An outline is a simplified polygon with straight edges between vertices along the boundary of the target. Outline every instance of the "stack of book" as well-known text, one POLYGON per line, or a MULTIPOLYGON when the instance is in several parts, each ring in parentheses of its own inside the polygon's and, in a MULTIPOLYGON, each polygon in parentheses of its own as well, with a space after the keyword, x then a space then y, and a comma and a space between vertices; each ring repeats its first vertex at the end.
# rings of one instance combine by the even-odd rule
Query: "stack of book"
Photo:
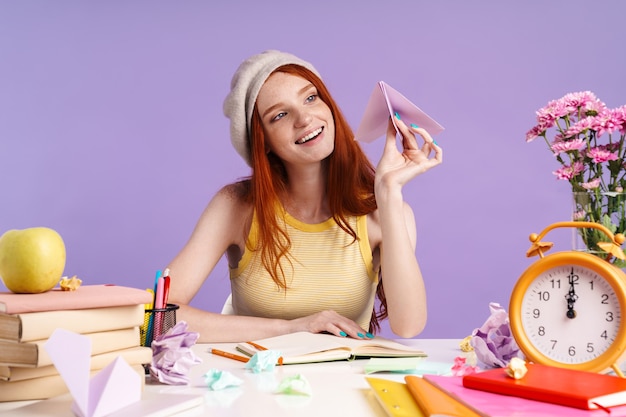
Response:
POLYGON ((140 328, 144 322, 145 304, 152 302, 152 295, 145 290, 113 285, 84 285, 73 291, 63 291, 56 288, 47 292, 38 294, 19 294, 0 292, 0 401, 10 401, 44 399, 68 392, 66 386, 43 346, 56 328, 62 328, 88 337, 91 342, 91 370, 92 376, 120 356, 140 374, 144 376, 143 364, 151 363, 152 353, 150 348, 142 346, 140 340, 140 328))
POLYGON ((366 378, 384 411, 391 417, 406 415, 417 416, 481 417, 546 416, 588 417, 601 415, 626 416, 626 379, 614 375, 591 372, 537 364, 527 364, 528 372, 522 379, 513 379, 507 375, 505 369, 499 368, 463 376, 424 375, 422 378, 411 374, 404 377, 405 383, 379 378, 366 378))

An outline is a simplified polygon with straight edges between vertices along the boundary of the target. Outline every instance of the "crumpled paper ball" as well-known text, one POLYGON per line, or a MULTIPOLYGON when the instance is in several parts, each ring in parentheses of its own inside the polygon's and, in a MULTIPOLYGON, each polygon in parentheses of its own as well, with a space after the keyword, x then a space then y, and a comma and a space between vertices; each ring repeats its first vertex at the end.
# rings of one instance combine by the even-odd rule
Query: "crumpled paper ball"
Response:
POLYGON ((454 360, 454 364, 451 368, 451 372, 452 376, 461 376, 470 375, 476 373, 480 371, 479 367, 471 364, 467 363, 467 358, 458 356, 454 360))
POLYGON ((476 329, 472 333, 471 344, 475 352, 478 361, 487 367, 492 368, 505 368, 513 357, 521 358, 522 354, 513 336, 512 335, 507 312, 497 303, 491 302, 489 306, 491 314, 482 326, 476 329))
POLYGON ((312 389, 310 384, 308 380, 301 374, 296 375, 290 376, 284 378, 276 389, 276 393, 280 394, 293 395, 312 396, 312 389))
POLYGON ((475 351, 471 345, 471 343, 472 335, 465 337, 459 344, 461 351, 466 353, 475 351))
POLYGON ((205 383, 206 382, 209 389, 214 390, 221 390, 227 388, 240 386, 244 381, 238 378, 228 371, 224 371, 216 369, 211 369, 204 374, 205 383))
POLYGON ((281 355, 280 351, 270 350, 258 351, 260 352, 255 353, 245 365, 245 368, 252 370, 253 373, 258 373, 266 371, 273 371, 281 355))
POLYGON ((80 279, 75 275, 70 278, 66 277, 62 277, 62 278, 59 283, 60 287, 62 291, 75 291, 81 286, 82 282, 82 280, 80 279))
POLYGON ((200 358, 195 355, 191 348, 196 342, 199 337, 199 333, 187 331, 187 322, 181 321, 171 328, 164 334, 158 337, 151 344, 153 355, 150 371, 152 377, 158 379, 159 382, 170 385, 185 385, 189 383, 188 372, 192 366, 202 362, 200 358))
POLYGON ((508 376, 514 379, 522 379, 526 374, 528 370, 526 366, 526 362, 522 359, 515 357, 514 356, 508 364, 506 372, 508 376))

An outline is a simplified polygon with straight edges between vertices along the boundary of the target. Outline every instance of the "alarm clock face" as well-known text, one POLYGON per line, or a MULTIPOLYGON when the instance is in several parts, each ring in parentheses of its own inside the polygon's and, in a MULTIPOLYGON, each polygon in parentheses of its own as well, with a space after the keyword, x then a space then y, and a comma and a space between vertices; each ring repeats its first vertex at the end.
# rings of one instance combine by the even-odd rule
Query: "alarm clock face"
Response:
POLYGON ((528 340, 540 354, 558 363, 575 365, 591 361, 607 352, 616 341, 623 319, 621 305, 615 290, 609 281, 592 269, 585 266, 571 264, 554 266, 538 273, 527 286, 521 301, 520 312, 521 325, 528 340))

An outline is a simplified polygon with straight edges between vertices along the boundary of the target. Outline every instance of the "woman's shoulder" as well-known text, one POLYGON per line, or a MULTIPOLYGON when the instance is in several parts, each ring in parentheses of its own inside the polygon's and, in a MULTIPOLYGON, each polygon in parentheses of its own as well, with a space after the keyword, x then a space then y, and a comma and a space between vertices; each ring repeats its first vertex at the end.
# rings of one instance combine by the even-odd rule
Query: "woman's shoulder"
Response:
POLYGON ((219 190, 217 194, 225 197, 241 201, 248 201, 250 194, 250 180, 242 180, 224 186, 219 190))
POLYGON ((252 205, 249 190, 249 186, 244 181, 240 181, 223 186, 214 196, 210 205, 218 205, 228 210, 232 210, 232 213, 241 213, 252 209, 252 205))

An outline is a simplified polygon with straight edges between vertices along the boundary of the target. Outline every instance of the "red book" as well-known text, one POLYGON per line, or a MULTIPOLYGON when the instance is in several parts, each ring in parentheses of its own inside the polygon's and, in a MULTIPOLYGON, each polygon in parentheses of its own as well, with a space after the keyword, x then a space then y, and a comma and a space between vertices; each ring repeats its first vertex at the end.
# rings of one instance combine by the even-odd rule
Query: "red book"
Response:
POLYGON ((528 372, 523 378, 517 380, 507 376, 505 369, 500 368, 463 376, 463 387, 512 396, 588 410, 611 407, 626 404, 626 379, 611 375, 569 369, 536 364, 527 364, 528 372))
POLYGON ((74 291, 62 291, 59 287, 43 293, 31 294, 19 294, 8 292, 0 292, 0 311, 9 314, 63 310, 75 310, 151 303, 153 297, 149 292, 135 288, 113 285, 83 285, 74 291))

